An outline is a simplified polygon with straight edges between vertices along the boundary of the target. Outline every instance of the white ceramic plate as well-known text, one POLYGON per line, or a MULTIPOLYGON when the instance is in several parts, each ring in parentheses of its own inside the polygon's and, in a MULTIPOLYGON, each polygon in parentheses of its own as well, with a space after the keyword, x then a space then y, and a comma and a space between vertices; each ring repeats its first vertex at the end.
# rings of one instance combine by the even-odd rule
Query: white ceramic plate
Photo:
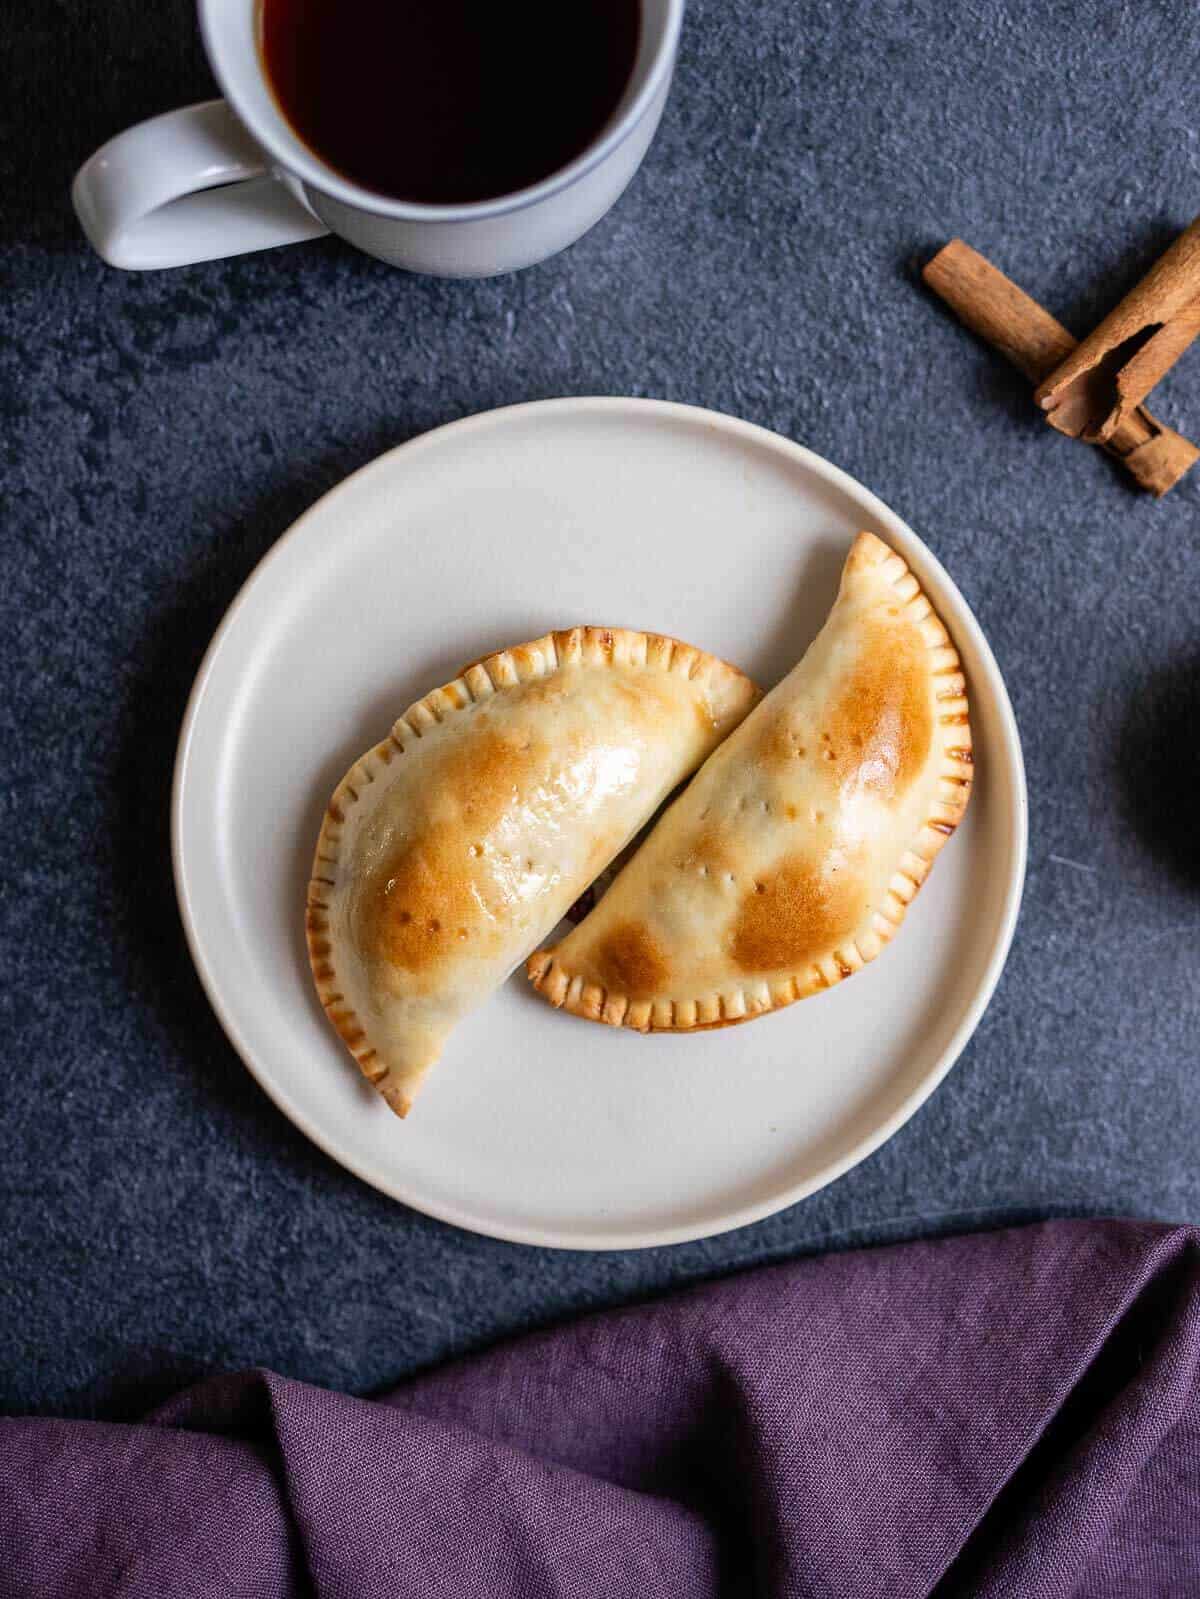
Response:
POLYGON ((583 1248, 638 1247, 692 1239, 758 1219, 813 1192, 864 1158, 902 1125, 944 1076, 969 1038, 998 979, 1015 923, 1024 873, 1026 813, 1022 760, 1011 706, 992 654, 964 600, 925 545, 873 496, 818 456, 769 432, 710 412, 658 402, 586 398, 517 406, 446 426, 383 456, 315 504, 261 562, 222 622, 199 673, 181 732, 173 802, 174 867, 182 915, 198 971, 231 1041, 274 1102, 326 1152, 384 1192, 430 1214, 483 1233, 536 1244, 583 1248), (970 678, 978 781, 966 822, 945 849, 895 944, 850 982, 747 1026, 690 1037, 639 1035, 584 1023, 549 1009, 517 975, 456 1032, 409 1118, 401 1124, 363 1081, 324 1018, 309 978, 302 924, 307 875, 322 811, 339 777, 412 701, 488 651, 575 623, 618 624, 670 633, 737 662, 768 685, 802 654, 830 607, 851 533, 874 528, 906 557, 952 632, 970 678))

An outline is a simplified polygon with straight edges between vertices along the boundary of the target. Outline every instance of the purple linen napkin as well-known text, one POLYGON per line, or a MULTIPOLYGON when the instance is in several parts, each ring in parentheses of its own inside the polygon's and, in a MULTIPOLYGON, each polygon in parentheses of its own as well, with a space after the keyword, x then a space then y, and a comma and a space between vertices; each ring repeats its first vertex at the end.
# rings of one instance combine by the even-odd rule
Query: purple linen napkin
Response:
POLYGON ((380 1401, 357 1400, 260 1371, 212 1380, 179 1396, 140 1426, 34 1419, 0 1422, 0 1594, 171 1599, 319 1595, 323 1599, 607 1599, 733 1595, 893 1596, 978 1595, 1047 1599, 1200 1595, 1200 1232, 1145 1222, 1059 1222, 1002 1232, 802 1260, 530 1337, 407 1384, 380 1401))

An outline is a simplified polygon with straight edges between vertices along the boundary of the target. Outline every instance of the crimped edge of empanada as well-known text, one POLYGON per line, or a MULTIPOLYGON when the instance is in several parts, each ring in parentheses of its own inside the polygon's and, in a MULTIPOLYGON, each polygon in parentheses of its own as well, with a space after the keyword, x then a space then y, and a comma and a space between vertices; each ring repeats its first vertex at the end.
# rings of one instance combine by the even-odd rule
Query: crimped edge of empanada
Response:
POLYGON ((829 950, 804 971, 755 983, 743 983, 688 999, 636 1000, 563 969, 554 946, 534 953, 525 966, 532 984, 551 1004, 583 1019, 650 1032, 691 1032, 733 1025, 776 1010, 835 985, 873 960, 896 934, 939 853, 965 815, 973 780, 973 751, 965 676, 948 632, 902 557, 873 533, 860 532, 848 557, 878 568, 903 604, 903 613, 918 625, 929 652, 938 710, 935 726, 940 758, 935 802, 895 869, 883 901, 848 939, 829 950))
POLYGON ((389 1085, 390 1070, 370 1041, 367 1027, 345 995, 346 983, 338 977, 328 919, 329 891, 336 886, 346 819, 372 783, 432 727, 445 722, 463 710, 506 689, 550 676, 578 663, 615 669, 656 667, 704 686, 720 677, 751 681, 733 664, 667 635, 622 628, 578 626, 545 634, 535 640, 497 651, 462 668, 456 677, 412 704, 392 726, 389 736, 355 761, 337 786, 327 808, 319 834, 307 894, 305 926, 310 966, 322 1008, 364 1075, 399 1117, 407 1116, 413 1100, 396 1084, 389 1085))

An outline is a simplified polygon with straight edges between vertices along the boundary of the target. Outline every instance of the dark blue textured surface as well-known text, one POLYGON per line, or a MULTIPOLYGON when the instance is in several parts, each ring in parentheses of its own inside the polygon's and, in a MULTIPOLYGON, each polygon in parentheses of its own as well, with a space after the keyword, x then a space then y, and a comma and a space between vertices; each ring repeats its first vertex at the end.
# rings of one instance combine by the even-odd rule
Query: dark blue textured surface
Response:
MULTIPOLYGON (((212 92, 186 0, 43 0, 0 22, 12 96, 0 109, 0 404, 2 439, 3 1095, 0 1113, 0 1405, 120 1416, 200 1366, 263 1363, 307 1379, 362 1391, 509 1330, 795 1251, 1055 1211, 1116 1211, 1200 1221, 1200 842, 1200 472, 1159 504, 1131 492, 1109 462, 1044 430, 1021 380, 981 349, 916 285, 916 266, 954 233, 972 241, 1079 332, 1090 326, 1200 206, 1200 30, 1191 1, 964 4, 692 0, 676 86, 647 164, 613 214, 567 256, 513 278, 454 284, 404 276, 331 242, 165 274, 126 277, 101 266, 78 239, 65 198, 71 171, 96 143, 135 119, 212 92), (1008 679, 1025 741, 1033 814, 1026 904, 1006 976, 975 1039, 939 1093, 886 1149, 821 1195, 750 1230, 678 1249, 602 1257, 540 1252, 464 1235, 394 1206, 322 1157, 261 1096, 209 1014, 178 931, 168 862, 167 805, 175 736, 190 682, 213 626, 257 558, 318 494, 389 445, 463 413, 543 395, 601 392, 654 395, 717 407, 795 436, 862 479, 911 522, 947 564, 981 619, 1008 679)), ((1200 437, 1200 353, 1191 354, 1155 396, 1163 418, 1200 437)))

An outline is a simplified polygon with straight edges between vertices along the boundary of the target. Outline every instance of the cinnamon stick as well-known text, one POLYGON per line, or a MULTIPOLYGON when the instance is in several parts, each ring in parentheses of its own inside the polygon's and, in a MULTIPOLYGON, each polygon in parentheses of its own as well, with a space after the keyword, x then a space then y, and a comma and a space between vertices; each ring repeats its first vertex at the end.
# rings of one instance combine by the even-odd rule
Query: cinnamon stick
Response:
POLYGON ((1055 427, 1089 442, 1106 443, 1200 333, 1200 217, 1174 243, 1127 296, 1043 381, 1034 396, 1055 427))
MULTIPOLYGON (((1063 364, 1077 348, 1077 341, 1055 318, 976 251, 957 238, 944 247, 924 268, 923 280, 945 301, 967 327, 1002 353, 1034 383, 1040 383, 1063 364)), ((1160 497, 1179 481, 1200 456, 1200 449, 1138 405, 1127 414, 1101 446, 1121 464, 1141 487, 1160 497)))

